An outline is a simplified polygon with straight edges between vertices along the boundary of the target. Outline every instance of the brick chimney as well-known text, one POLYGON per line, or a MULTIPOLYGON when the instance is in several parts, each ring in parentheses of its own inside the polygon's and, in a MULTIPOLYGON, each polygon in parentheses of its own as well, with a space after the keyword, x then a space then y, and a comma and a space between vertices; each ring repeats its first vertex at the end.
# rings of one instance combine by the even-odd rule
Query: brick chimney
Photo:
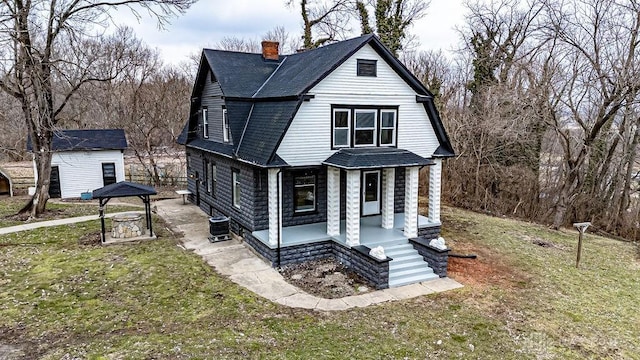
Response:
POLYGON ((262 48, 262 55, 265 60, 279 60, 279 42, 266 40, 261 42, 262 48))

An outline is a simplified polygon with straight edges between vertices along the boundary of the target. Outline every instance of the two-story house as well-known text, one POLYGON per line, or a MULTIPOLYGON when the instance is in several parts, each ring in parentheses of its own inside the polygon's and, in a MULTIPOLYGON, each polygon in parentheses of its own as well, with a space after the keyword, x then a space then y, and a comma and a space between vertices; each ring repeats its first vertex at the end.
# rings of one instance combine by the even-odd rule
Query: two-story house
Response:
POLYGON ((430 93, 385 47, 375 35, 367 35, 290 55, 279 55, 277 43, 264 41, 262 55, 204 49, 192 95, 190 118, 179 140, 186 148, 189 179, 190 200, 210 215, 224 215, 230 218, 232 230, 275 266, 283 264, 332 256, 362 275, 380 288, 427 280, 447 273, 440 267, 435 275, 425 260, 424 243, 440 234, 441 160, 454 154, 430 93), (419 170, 429 166, 429 201, 427 217, 418 214, 419 170), (381 261, 369 255, 369 249, 382 245, 388 258, 381 261))

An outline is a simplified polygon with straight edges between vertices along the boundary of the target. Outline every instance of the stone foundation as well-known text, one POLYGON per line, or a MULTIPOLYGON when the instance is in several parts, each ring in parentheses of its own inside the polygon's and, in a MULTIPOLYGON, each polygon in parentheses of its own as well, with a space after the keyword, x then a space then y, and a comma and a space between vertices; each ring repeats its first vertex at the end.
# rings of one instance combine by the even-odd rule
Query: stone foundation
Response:
POLYGON ((123 214, 112 217, 112 228, 111 237, 115 239, 120 239, 137 237, 143 235, 145 232, 145 228, 143 224, 143 216, 140 214, 123 214))
POLYGON ((419 237, 427 239, 434 239, 439 237, 441 232, 441 226, 432 226, 428 227, 420 228, 418 230, 418 237, 419 237))
POLYGON ((424 259, 437 275, 442 278, 447 276, 448 256, 450 249, 448 248, 443 250, 435 248, 429 245, 430 239, 422 237, 410 239, 408 240, 412 245, 424 259))
POLYGON ((373 286, 377 289, 381 289, 388 288, 389 268, 389 263, 392 259, 379 260, 369 255, 370 248, 361 245, 350 248, 344 245, 335 242, 331 240, 285 247, 281 248, 279 256, 280 262, 278 265, 278 249, 272 249, 259 240, 252 236, 247 230, 244 234, 244 240, 260 255, 270 262, 274 267, 279 265, 281 266, 326 258, 332 258, 364 278, 373 286))

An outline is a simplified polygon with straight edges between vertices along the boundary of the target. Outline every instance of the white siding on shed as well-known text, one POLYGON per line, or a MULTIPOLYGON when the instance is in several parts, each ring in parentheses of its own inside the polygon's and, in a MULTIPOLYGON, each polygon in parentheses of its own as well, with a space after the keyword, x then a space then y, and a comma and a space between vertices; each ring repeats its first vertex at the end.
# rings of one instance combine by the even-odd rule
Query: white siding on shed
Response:
POLYGON ((102 163, 114 163, 116 172, 116 182, 125 181, 123 155, 120 150, 103 150, 101 151, 81 151, 59 152, 54 153, 52 157, 52 166, 58 166, 59 170, 61 193, 61 198, 80 197, 81 192, 91 191, 103 187, 102 163))
POLYGON ((398 148, 406 149, 424 157, 431 157, 439 145, 427 114, 422 104, 416 103, 415 91, 367 44, 308 92, 316 96, 309 102, 304 102, 294 118, 277 151, 278 155, 292 166, 318 165, 337 151, 331 149, 331 124, 332 120, 331 105, 349 105, 398 106, 398 148), (360 77, 356 75, 357 59, 377 59, 377 77, 360 77))

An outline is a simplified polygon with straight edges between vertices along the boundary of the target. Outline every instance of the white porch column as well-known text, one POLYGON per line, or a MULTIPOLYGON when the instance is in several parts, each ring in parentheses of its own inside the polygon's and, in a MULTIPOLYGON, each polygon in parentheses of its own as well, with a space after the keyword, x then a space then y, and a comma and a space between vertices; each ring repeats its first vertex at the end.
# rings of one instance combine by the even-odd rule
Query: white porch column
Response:
POLYGON ((404 235, 409 238, 415 238, 418 234, 417 220, 418 212, 418 191, 419 167, 407 167, 405 170, 405 208, 404 235))
POLYGON ((278 242, 278 237, 280 233, 280 210, 279 181, 278 181, 280 169, 269 168, 268 171, 268 199, 269 221, 269 245, 273 246, 277 246, 278 242))
POLYGON ((340 235, 340 169, 329 166, 327 169, 327 235, 332 236, 336 236, 340 235))
POLYGON ((395 168, 385 168, 382 173, 382 216, 381 226, 385 229, 392 229, 394 226, 394 199, 395 177, 395 168))
POLYGON ((350 246, 356 246, 360 244, 360 215, 361 193, 361 174, 360 170, 347 170, 346 193, 346 243, 350 246))
POLYGON ((429 194, 428 217, 430 222, 436 223, 440 223, 440 213, 441 205, 440 207, 441 197, 441 179, 442 163, 442 159, 434 159, 435 164, 429 168, 429 194))

